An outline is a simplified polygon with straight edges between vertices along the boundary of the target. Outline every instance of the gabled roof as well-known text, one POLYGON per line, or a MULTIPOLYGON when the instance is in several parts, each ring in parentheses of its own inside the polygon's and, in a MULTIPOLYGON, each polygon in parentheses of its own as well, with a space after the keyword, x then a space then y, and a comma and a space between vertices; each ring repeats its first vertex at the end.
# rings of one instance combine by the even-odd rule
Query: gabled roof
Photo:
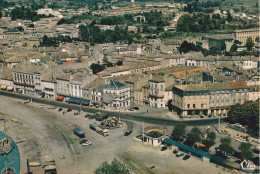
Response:
POLYGON ((114 80, 110 80, 109 84, 105 86, 104 90, 105 89, 112 89, 114 90, 126 88, 128 87, 124 84, 114 80))

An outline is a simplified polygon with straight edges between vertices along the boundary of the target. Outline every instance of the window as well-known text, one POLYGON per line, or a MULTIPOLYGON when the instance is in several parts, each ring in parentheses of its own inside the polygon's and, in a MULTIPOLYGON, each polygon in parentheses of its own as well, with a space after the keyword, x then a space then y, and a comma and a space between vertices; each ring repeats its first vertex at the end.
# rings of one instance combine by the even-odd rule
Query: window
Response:
POLYGON ((195 104, 193 104, 193 108, 195 108, 195 104))
POLYGON ((190 104, 187 104, 187 108, 190 108, 190 104))
POLYGON ((201 104, 201 108, 203 108, 203 104, 201 104))

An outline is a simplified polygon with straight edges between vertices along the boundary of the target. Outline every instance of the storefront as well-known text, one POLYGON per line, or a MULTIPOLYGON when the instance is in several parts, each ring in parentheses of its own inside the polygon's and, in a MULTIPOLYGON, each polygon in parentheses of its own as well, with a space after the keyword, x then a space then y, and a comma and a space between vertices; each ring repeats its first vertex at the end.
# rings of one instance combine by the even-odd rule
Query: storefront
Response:
POLYGON ((59 101, 63 101, 64 97, 60 95, 57 95, 56 100, 59 101))
POLYGON ((90 102, 90 100, 82 99, 81 101, 81 105, 88 106, 89 106, 90 102))
POLYGON ((147 144, 152 144, 152 146, 159 146, 161 143, 163 139, 163 131, 162 131, 158 129, 150 129, 152 130, 148 130, 144 136, 144 142, 149 143, 147 144))
POLYGON ((1 85, 1 90, 6 90, 7 89, 7 85, 1 85))
POLYGON ((8 91, 13 92, 14 91, 14 87, 12 86, 8 86, 7 89, 8 91))

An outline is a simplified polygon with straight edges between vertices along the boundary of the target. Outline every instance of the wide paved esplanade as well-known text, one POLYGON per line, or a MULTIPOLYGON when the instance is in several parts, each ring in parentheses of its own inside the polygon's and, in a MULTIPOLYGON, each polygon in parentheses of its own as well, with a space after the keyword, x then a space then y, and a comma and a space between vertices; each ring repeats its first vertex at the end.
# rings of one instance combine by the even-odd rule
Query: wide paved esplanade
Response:
POLYGON ((243 104, 248 98, 249 88, 244 81, 236 81, 236 82, 216 83, 193 84, 183 85, 177 85, 173 87, 173 98, 172 100, 173 110, 177 112, 181 117, 200 115, 226 115, 231 105, 238 103, 243 104))

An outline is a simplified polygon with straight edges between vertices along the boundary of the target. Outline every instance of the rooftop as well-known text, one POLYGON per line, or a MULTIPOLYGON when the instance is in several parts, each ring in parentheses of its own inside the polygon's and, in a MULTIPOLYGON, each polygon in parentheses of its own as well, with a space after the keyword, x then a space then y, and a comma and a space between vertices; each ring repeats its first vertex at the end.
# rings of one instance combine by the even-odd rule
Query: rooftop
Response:
POLYGON ((109 85, 108 83, 105 87, 105 89, 114 89, 114 90, 126 88, 128 87, 124 84, 114 80, 110 80, 109 85))
POLYGON ((184 91, 198 91, 215 90, 223 90, 234 89, 249 88, 244 81, 237 81, 235 82, 217 83, 213 83, 197 84, 181 85, 177 85, 174 87, 184 91))

